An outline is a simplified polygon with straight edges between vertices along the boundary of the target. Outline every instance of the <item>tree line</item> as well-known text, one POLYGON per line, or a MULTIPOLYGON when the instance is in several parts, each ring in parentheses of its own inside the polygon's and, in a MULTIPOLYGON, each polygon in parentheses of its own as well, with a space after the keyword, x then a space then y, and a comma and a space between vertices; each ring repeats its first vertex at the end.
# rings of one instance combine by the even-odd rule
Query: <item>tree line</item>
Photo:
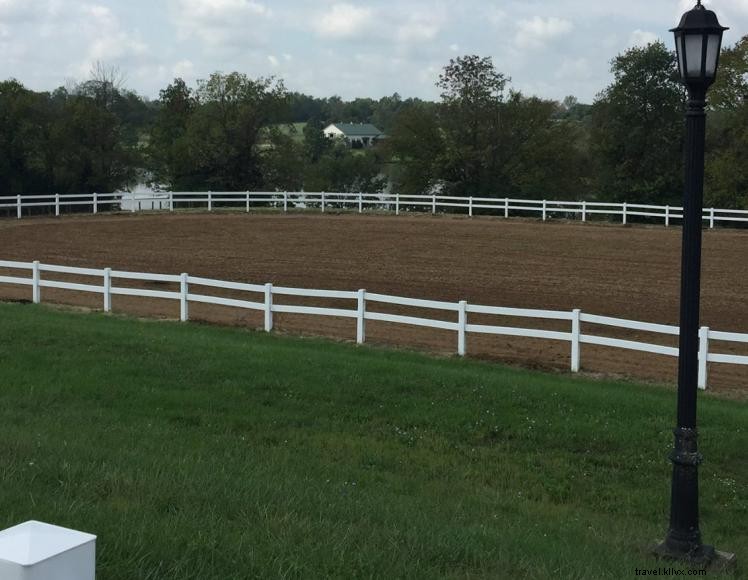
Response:
MULTIPOLYGON (((252 78, 240 73, 216 73, 192 86, 177 78, 152 102, 126 89, 118 72, 98 65, 88 81, 49 92, 33 92, 14 79, 0 82, 0 195, 103 192, 124 189, 145 181, 160 189, 203 191, 283 190, 380 192, 389 187, 404 194, 439 193, 459 196, 510 197, 678 204, 682 196, 685 90, 679 82, 675 55, 659 42, 626 50, 611 62, 612 81, 589 106, 570 96, 560 102, 522 94, 488 57, 469 55, 450 60, 436 81, 441 96, 437 103, 393 95, 379 99, 316 98, 290 91, 276 78, 252 78), (373 123, 388 135, 377 147, 353 150, 342 141, 327 139, 322 130, 330 122, 373 123)), ((748 36, 723 50, 718 81, 710 92, 705 203, 717 207, 748 209, 748 36)))

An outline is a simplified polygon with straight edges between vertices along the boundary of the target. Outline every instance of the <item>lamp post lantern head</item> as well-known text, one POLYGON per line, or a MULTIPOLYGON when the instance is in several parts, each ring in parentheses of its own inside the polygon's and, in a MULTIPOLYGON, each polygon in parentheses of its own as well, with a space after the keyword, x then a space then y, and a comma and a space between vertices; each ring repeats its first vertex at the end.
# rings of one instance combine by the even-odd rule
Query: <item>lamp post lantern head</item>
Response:
POLYGON ((729 29, 721 26, 714 12, 705 8, 698 0, 696 7, 684 14, 678 27, 671 30, 674 34, 681 81, 690 89, 698 89, 705 90, 715 81, 721 48, 723 32, 729 29))

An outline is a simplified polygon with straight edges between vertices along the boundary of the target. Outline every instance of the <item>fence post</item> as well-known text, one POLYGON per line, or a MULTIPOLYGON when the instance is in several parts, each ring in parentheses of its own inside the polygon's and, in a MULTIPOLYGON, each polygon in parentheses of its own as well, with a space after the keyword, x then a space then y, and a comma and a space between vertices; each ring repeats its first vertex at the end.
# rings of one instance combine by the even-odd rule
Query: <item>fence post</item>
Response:
POLYGON ((458 320, 458 356, 465 356, 466 352, 466 337, 467 315, 467 301, 459 301, 458 320))
POLYGON ((287 213, 288 209, 288 195, 286 191, 284 191, 283 194, 284 209, 284 213, 287 213))
POLYGON ((699 333, 699 355, 698 378, 698 388, 704 391, 707 387, 708 352, 709 348, 709 327, 701 327, 699 333))
POLYGON ((365 316, 366 308, 365 310, 366 291, 363 289, 359 289, 357 299, 358 299, 357 318, 357 344, 363 344, 365 341, 365 329, 366 327, 365 316))
POLYGON ((432 214, 434 214, 435 216, 436 210, 436 195, 433 195, 432 198, 432 214))
POLYGON ((208 191, 208 211, 211 212, 212 210, 212 192, 210 191, 208 191))
POLYGON ((60 198, 59 194, 55 194, 55 216, 59 218, 60 212, 60 198))
POLYGON ((321 212, 324 213, 325 213, 325 193, 323 190, 321 193, 321 212))
POLYGON ((107 313, 111 312, 111 268, 108 267, 104 269, 104 282, 103 286, 104 302, 104 311, 107 313))
POLYGON ((247 191, 245 192, 246 202, 246 213, 249 213, 250 209, 250 198, 249 191, 247 191))
POLYGON ((474 197, 470 196, 469 201, 469 217, 473 217, 473 198, 474 197))
POLYGON ((268 282, 265 286, 265 311, 264 330, 269 333, 273 328, 273 314, 272 309, 273 305, 272 288, 272 284, 268 282))
POLYGON ((22 203, 21 196, 19 193, 17 196, 17 219, 21 219, 22 215, 22 203))
POLYGON ((627 225, 627 202, 622 203, 622 221, 623 225, 627 225))
POLYGON ((581 331, 581 309, 575 309, 572 311, 571 354, 571 372, 576 373, 580 372, 581 362, 581 351, 580 347, 581 331))
POLYGON ((586 201, 582 201, 582 221, 585 222, 587 221, 587 216, 586 201))
POLYGON ((98 195, 95 191, 93 194, 93 214, 97 214, 98 212, 98 195))
POLYGON ((183 323, 189 320, 188 297, 188 273, 182 273, 181 276, 180 292, 181 292, 180 300, 181 304, 180 319, 183 323))
POLYGON ((34 261, 32 270, 33 276, 32 295, 34 304, 38 304, 41 302, 40 289, 40 265, 39 261, 34 261))
POLYGON ((714 208, 710 208, 710 229, 714 229, 715 225, 715 212, 714 208))
POLYGON ((668 227, 669 227, 670 223, 670 207, 668 204, 665 209, 666 209, 665 216, 665 226, 668 227))
POLYGON ((396 193, 396 215, 400 216, 399 215, 400 211, 400 204, 399 197, 399 193, 396 193))
POLYGON ((359 207, 358 209, 359 213, 362 213, 362 194, 363 193, 359 192, 358 199, 359 207))
POLYGON ((169 192, 169 211, 172 212, 174 211, 173 198, 173 192, 169 192))
POLYGON ((546 221, 547 215, 547 201, 545 200, 543 200, 542 211, 542 220, 545 221, 546 221))
POLYGON ((507 198, 505 198, 504 203, 504 217, 507 218, 509 217, 509 199, 507 198))

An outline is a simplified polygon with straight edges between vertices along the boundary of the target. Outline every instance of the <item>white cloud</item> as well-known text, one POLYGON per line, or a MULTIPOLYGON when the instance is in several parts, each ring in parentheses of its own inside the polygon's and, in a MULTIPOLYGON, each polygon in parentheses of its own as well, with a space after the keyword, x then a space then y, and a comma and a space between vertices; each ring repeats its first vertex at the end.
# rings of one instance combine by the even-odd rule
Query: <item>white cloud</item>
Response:
POLYGON ((571 21, 565 19, 554 17, 543 18, 538 15, 533 18, 520 20, 517 24, 517 31, 515 37, 515 42, 518 47, 527 49, 543 47, 547 41, 566 35, 573 30, 573 25, 571 21))
POLYGON ((396 37, 399 42, 404 43, 424 42, 432 40, 437 36, 441 28, 437 23, 424 21, 415 21, 402 26, 398 29, 396 37))
POLYGON ((84 5, 81 9, 82 14, 83 32, 90 39, 84 65, 88 69, 91 63, 98 61, 114 61, 126 56, 135 56, 147 54, 148 45, 134 35, 122 29, 119 21, 108 7, 97 5, 84 5))
POLYGON ((507 17, 507 13, 503 10, 493 5, 486 8, 485 13, 487 19, 494 25, 505 24, 507 17))
POLYGON ((656 42, 659 38, 657 34, 639 29, 636 29, 631 35, 629 39, 629 46, 645 46, 652 43, 656 42))
MULTIPOLYGON (((681 14, 694 6, 696 0, 630 0, 623 2, 575 0, 211 0, 0 0, 0 79, 14 77, 35 90, 49 90, 65 82, 66 77, 87 78, 93 60, 117 66, 127 75, 129 87, 153 97, 177 75, 191 82, 216 70, 239 70, 251 76, 281 75, 290 89, 307 91, 319 96, 379 96, 397 91, 404 96, 439 98, 434 82, 449 58, 464 51, 493 57, 498 68, 514 79, 516 89, 555 99, 571 93, 588 102, 610 82, 609 61, 632 44, 643 43, 659 35, 672 49, 672 36, 666 31, 677 24, 681 14)), ((704 0, 730 29, 724 43, 733 44, 748 30, 748 0, 704 0)))
POLYGON ((272 11, 264 4, 251 0, 172 0, 175 14, 175 21, 179 35, 183 39, 196 37, 209 47, 220 47, 228 45, 262 44, 263 29, 257 27, 258 20, 263 22, 272 17, 272 11))
POLYGON ((590 64, 587 58, 583 57, 578 59, 564 58, 555 75, 557 79, 585 80, 590 78, 592 74, 590 64))
POLYGON ((209 24, 217 22, 224 22, 232 17, 252 15, 259 16, 268 16, 271 12, 266 6, 258 2, 251 0, 179 0, 178 4, 181 11, 187 16, 194 19, 203 19, 203 22, 209 24))
POLYGON ((319 17, 314 24, 314 26, 320 36, 335 38, 349 38, 364 33, 372 22, 373 14, 373 10, 366 7, 358 7, 351 4, 342 3, 333 5, 330 10, 319 17))
POLYGON ((431 6, 427 8, 420 7, 416 10, 412 7, 406 11, 399 10, 388 15, 388 21, 382 22, 380 27, 384 31, 396 29, 394 40, 401 44, 409 44, 426 43, 435 39, 443 29, 448 20, 448 16, 446 10, 431 6))
POLYGON ((172 73, 175 77, 184 78, 192 78, 194 75, 194 71, 195 67, 193 62, 187 59, 183 59, 176 63, 172 68, 172 73))

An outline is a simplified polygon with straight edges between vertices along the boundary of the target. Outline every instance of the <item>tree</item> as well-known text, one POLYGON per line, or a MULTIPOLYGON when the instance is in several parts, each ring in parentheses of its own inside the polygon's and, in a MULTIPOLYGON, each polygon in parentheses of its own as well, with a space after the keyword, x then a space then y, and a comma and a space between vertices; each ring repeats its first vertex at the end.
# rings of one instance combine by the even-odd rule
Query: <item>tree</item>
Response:
POLYGON ((44 130, 51 120, 47 110, 45 97, 28 90, 18 81, 12 79, 0 83, 0 190, 5 195, 12 195, 28 193, 46 193, 50 177, 44 153, 44 130))
POLYGON ((748 209, 748 164, 746 160, 746 151, 748 151, 748 102, 744 102, 735 109, 724 113, 717 123, 710 123, 707 139, 707 155, 705 181, 705 205, 715 207, 741 209, 748 209))
POLYGON ((397 191, 410 195, 427 194, 433 190, 441 178, 441 162, 446 148, 435 111, 425 106, 412 106, 402 111, 396 118, 393 129, 385 142, 385 147, 394 166, 392 178, 397 191))
POLYGON ((196 182, 189 155, 189 145, 186 138, 189 122, 197 107, 197 100, 193 92, 181 78, 176 78, 167 88, 160 91, 159 108, 150 136, 148 148, 149 165, 152 175, 152 180, 156 186, 165 185, 173 189, 188 189, 196 182))
POLYGON ((199 81, 196 95, 200 106, 190 120, 188 131, 191 157, 198 169, 203 187, 214 190, 239 191, 263 186, 260 162, 261 133, 264 127, 277 121, 285 105, 287 95, 282 82, 269 78, 251 79, 237 72, 226 75, 215 73, 207 80, 199 81))
POLYGON ((122 71, 116 66, 109 66, 100 61, 96 61, 91 67, 89 79, 81 83, 73 85, 71 92, 73 94, 87 97, 93 99, 98 104, 110 111, 113 111, 124 90, 124 86, 126 77, 122 71))
POLYGON ((312 118, 304 127, 303 131, 305 152, 307 158, 310 162, 315 163, 328 152, 330 151, 333 142, 325 135, 323 122, 316 118, 312 118))
POLYGON ((260 158, 264 188, 275 191, 301 191, 304 187, 304 174, 308 162, 304 145, 296 141, 293 134, 290 135, 281 131, 276 126, 268 130, 265 147, 262 149, 260 158))
POLYGON ((442 90, 442 101, 439 108, 439 123, 443 134, 444 150, 442 176, 448 192, 455 195, 491 196, 495 194, 495 187, 502 179, 502 154, 505 146, 501 139, 501 110, 508 79, 496 70, 490 57, 471 55, 451 59, 440 76, 436 86, 442 90))
POLYGON ((709 104, 712 109, 720 109, 737 110, 748 97, 748 34, 731 47, 723 48, 721 53, 718 73, 716 81, 709 91, 709 104))
POLYGON ((707 128, 707 158, 705 180, 705 203, 713 207, 736 208, 748 208, 748 163, 746 163, 746 151, 748 151, 748 35, 731 47, 726 47, 722 52, 717 80, 710 91, 708 102, 712 110, 707 128))
POLYGON ((350 192, 377 193, 385 189, 387 182, 387 178, 382 172, 382 160, 378 152, 372 149, 356 151, 351 151, 346 144, 341 142, 335 144, 329 152, 315 163, 308 165, 304 180, 304 188, 309 191, 350 192))
POLYGON ((0 189, 7 194, 84 193, 113 191, 133 182, 139 161, 136 151, 124 144, 121 121, 102 104, 92 97, 69 93, 62 88, 52 93, 35 93, 26 89, 16 81, 0 82, 0 189))
POLYGON ((141 164, 137 153, 124 145, 121 135, 121 125, 117 117, 92 98, 72 95, 62 103, 61 115, 53 124, 50 140, 53 150, 57 152, 53 167, 55 188, 60 193, 86 193, 115 191, 133 183, 136 178, 136 169, 141 164))
POLYGON ((597 185, 600 197, 608 200, 658 204, 677 203, 681 196, 683 179, 682 172, 683 117, 685 93, 679 81, 675 54, 667 50, 661 41, 642 47, 631 48, 615 58, 612 63, 613 83, 600 94, 594 104, 592 113, 591 144, 597 171, 597 185))
POLYGON ((151 154, 156 174, 166 187, 173 189, 240 191, 262 187, 264 182, 262 169, 263 153, 270 146, 267 128, 287 115, 287 94, 282 83, 272 78, 249 79, 246 75, 234 72, 229 74, 214 73, 209 79, 198 81, 197 89, 192 91, 179 78, 161 94, 162 107, 154 129, 151 154))
POLYGON ((503 100, 503 95, 508 79, 495 69, 491 57, 480 57, 476 55, 469 55, 451 60, 440 75, 436 86, 442 90, 441 96, 443 105, 452 105, 463 110, 487 105, 492 106, 503 100))
POLYGON ((505 182, 495 186, 503 195, 528 199, 577 199, 586 197, 590 179, 586 150, 583 144, 585 136, 583 126, 573 119, 557 119, 558 106, 556 102, 533 97, 525 97, 517 92, 512 92, 504 107, 501 139, 510 145, 505 154, 504 168, 505 182))

